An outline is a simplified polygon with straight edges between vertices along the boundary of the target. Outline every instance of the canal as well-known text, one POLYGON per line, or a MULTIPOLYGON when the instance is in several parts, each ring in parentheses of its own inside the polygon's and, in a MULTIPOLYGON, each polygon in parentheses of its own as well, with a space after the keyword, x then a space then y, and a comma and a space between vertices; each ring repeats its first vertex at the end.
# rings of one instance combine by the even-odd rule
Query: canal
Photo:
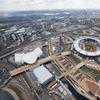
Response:
POLYGON ((74 96, 75 96, 76 100, 89 100, 87 99, 81 95, 77 93, 77 91, 72 87, 74 86, 71 86, 69 82, 64 78, 60 79, 65 86, 71 91, 74 96))

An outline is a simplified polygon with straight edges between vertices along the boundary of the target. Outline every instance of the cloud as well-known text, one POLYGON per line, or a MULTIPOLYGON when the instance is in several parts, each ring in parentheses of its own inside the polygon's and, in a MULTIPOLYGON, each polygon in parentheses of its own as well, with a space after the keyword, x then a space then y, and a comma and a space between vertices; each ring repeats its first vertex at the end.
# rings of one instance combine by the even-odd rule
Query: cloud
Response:
POLYGON ((100 7, 100 0, 0 0, 0 11, 11 11, 15 10, 19 11, 22 10, 39 10, 54 9, 66 9, 70 8, 68 9, 75 8, 79 9, 86 8, 92 8, 99 9, 100 7))

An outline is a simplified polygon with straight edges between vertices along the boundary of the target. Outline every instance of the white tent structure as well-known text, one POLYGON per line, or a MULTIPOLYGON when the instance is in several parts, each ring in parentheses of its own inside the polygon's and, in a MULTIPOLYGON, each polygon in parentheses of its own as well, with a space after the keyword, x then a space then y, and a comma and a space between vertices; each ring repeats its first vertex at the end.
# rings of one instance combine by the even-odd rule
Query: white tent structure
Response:
POLYGON ((42 51, 39 47, 34 50, 34 51, 26 53, 27 54, 23 53, 19 53, 15 54, 15 62, 19 64, 27 63, 28 64, 32 64, 36 62, 37 58, 41 56, 43 53, 42 51))
POLYGON ((37 79, 40 85, 41 84, 42 85, 46 83, 52 79, 53 77, 53 75, 42 65, 38 67, 33 70, 33 73, 37 79))

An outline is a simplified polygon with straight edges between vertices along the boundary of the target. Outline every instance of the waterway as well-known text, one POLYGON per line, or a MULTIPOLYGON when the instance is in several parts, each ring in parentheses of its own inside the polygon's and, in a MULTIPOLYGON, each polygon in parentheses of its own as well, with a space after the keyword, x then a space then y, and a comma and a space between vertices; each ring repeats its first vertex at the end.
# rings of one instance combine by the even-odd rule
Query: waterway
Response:
MULTIPOLYGON (((68 81, 63 78, 61 80, 64 85, 70 90, 76 99, 77 100, 89 100, 87 99, 81 95, 77 93, 77 91, 72 87, 68 81)), ((61 75, 61 74, 55 67, 51 62, 49 62, 45 64, 45 67, 56 77, 60 77, 61 75)), ((43 47, 43 51, 44 53, 43 57, 47 57, 48 55, 46 48, 47 47, 43 47)))
POLYGON ((0 90, 0 100, 15 100, 11 94, 3 90, 0 90))
MULTIPOLYGON (((70 90, 76 99, 77 100, 89 100, 87 99, 81 95, 77 93, 77 92, 70 84, 66 79, 62 78, 61 80, 62 82, 66 87, 67 88, 70 90)), ((57 77, 60 77, 61 74, 59 72, 52 64, 51 62, 50 62, 46 64, 46 66, 52 74, 53 74, 57 77)))
POLYGON ((64 85, 68 87, 67 88, 71 91, 74 96, 75 96, 76 100, 89 100, 87 99, 81 95, 77 93, 77 92, 70 84, 66 79, 62 78, 61 80, 63 84, 66 84, 64 85))

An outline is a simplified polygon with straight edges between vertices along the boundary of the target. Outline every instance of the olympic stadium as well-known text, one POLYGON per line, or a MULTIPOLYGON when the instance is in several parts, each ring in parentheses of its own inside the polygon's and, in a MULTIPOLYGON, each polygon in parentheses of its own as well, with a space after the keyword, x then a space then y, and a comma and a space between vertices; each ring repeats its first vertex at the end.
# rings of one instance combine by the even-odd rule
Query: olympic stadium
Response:
POLYGON ((91 37, 87 36, 89 37, 85 36, 84 37, 80 37, 80 38, 75 40, 73 44, 74 45, 74 49, 79 53, 86 56, 91 56, 91 57, 95 56, 99 56, 100 54, 100 40, 98 38, 94 37, 91 37))

